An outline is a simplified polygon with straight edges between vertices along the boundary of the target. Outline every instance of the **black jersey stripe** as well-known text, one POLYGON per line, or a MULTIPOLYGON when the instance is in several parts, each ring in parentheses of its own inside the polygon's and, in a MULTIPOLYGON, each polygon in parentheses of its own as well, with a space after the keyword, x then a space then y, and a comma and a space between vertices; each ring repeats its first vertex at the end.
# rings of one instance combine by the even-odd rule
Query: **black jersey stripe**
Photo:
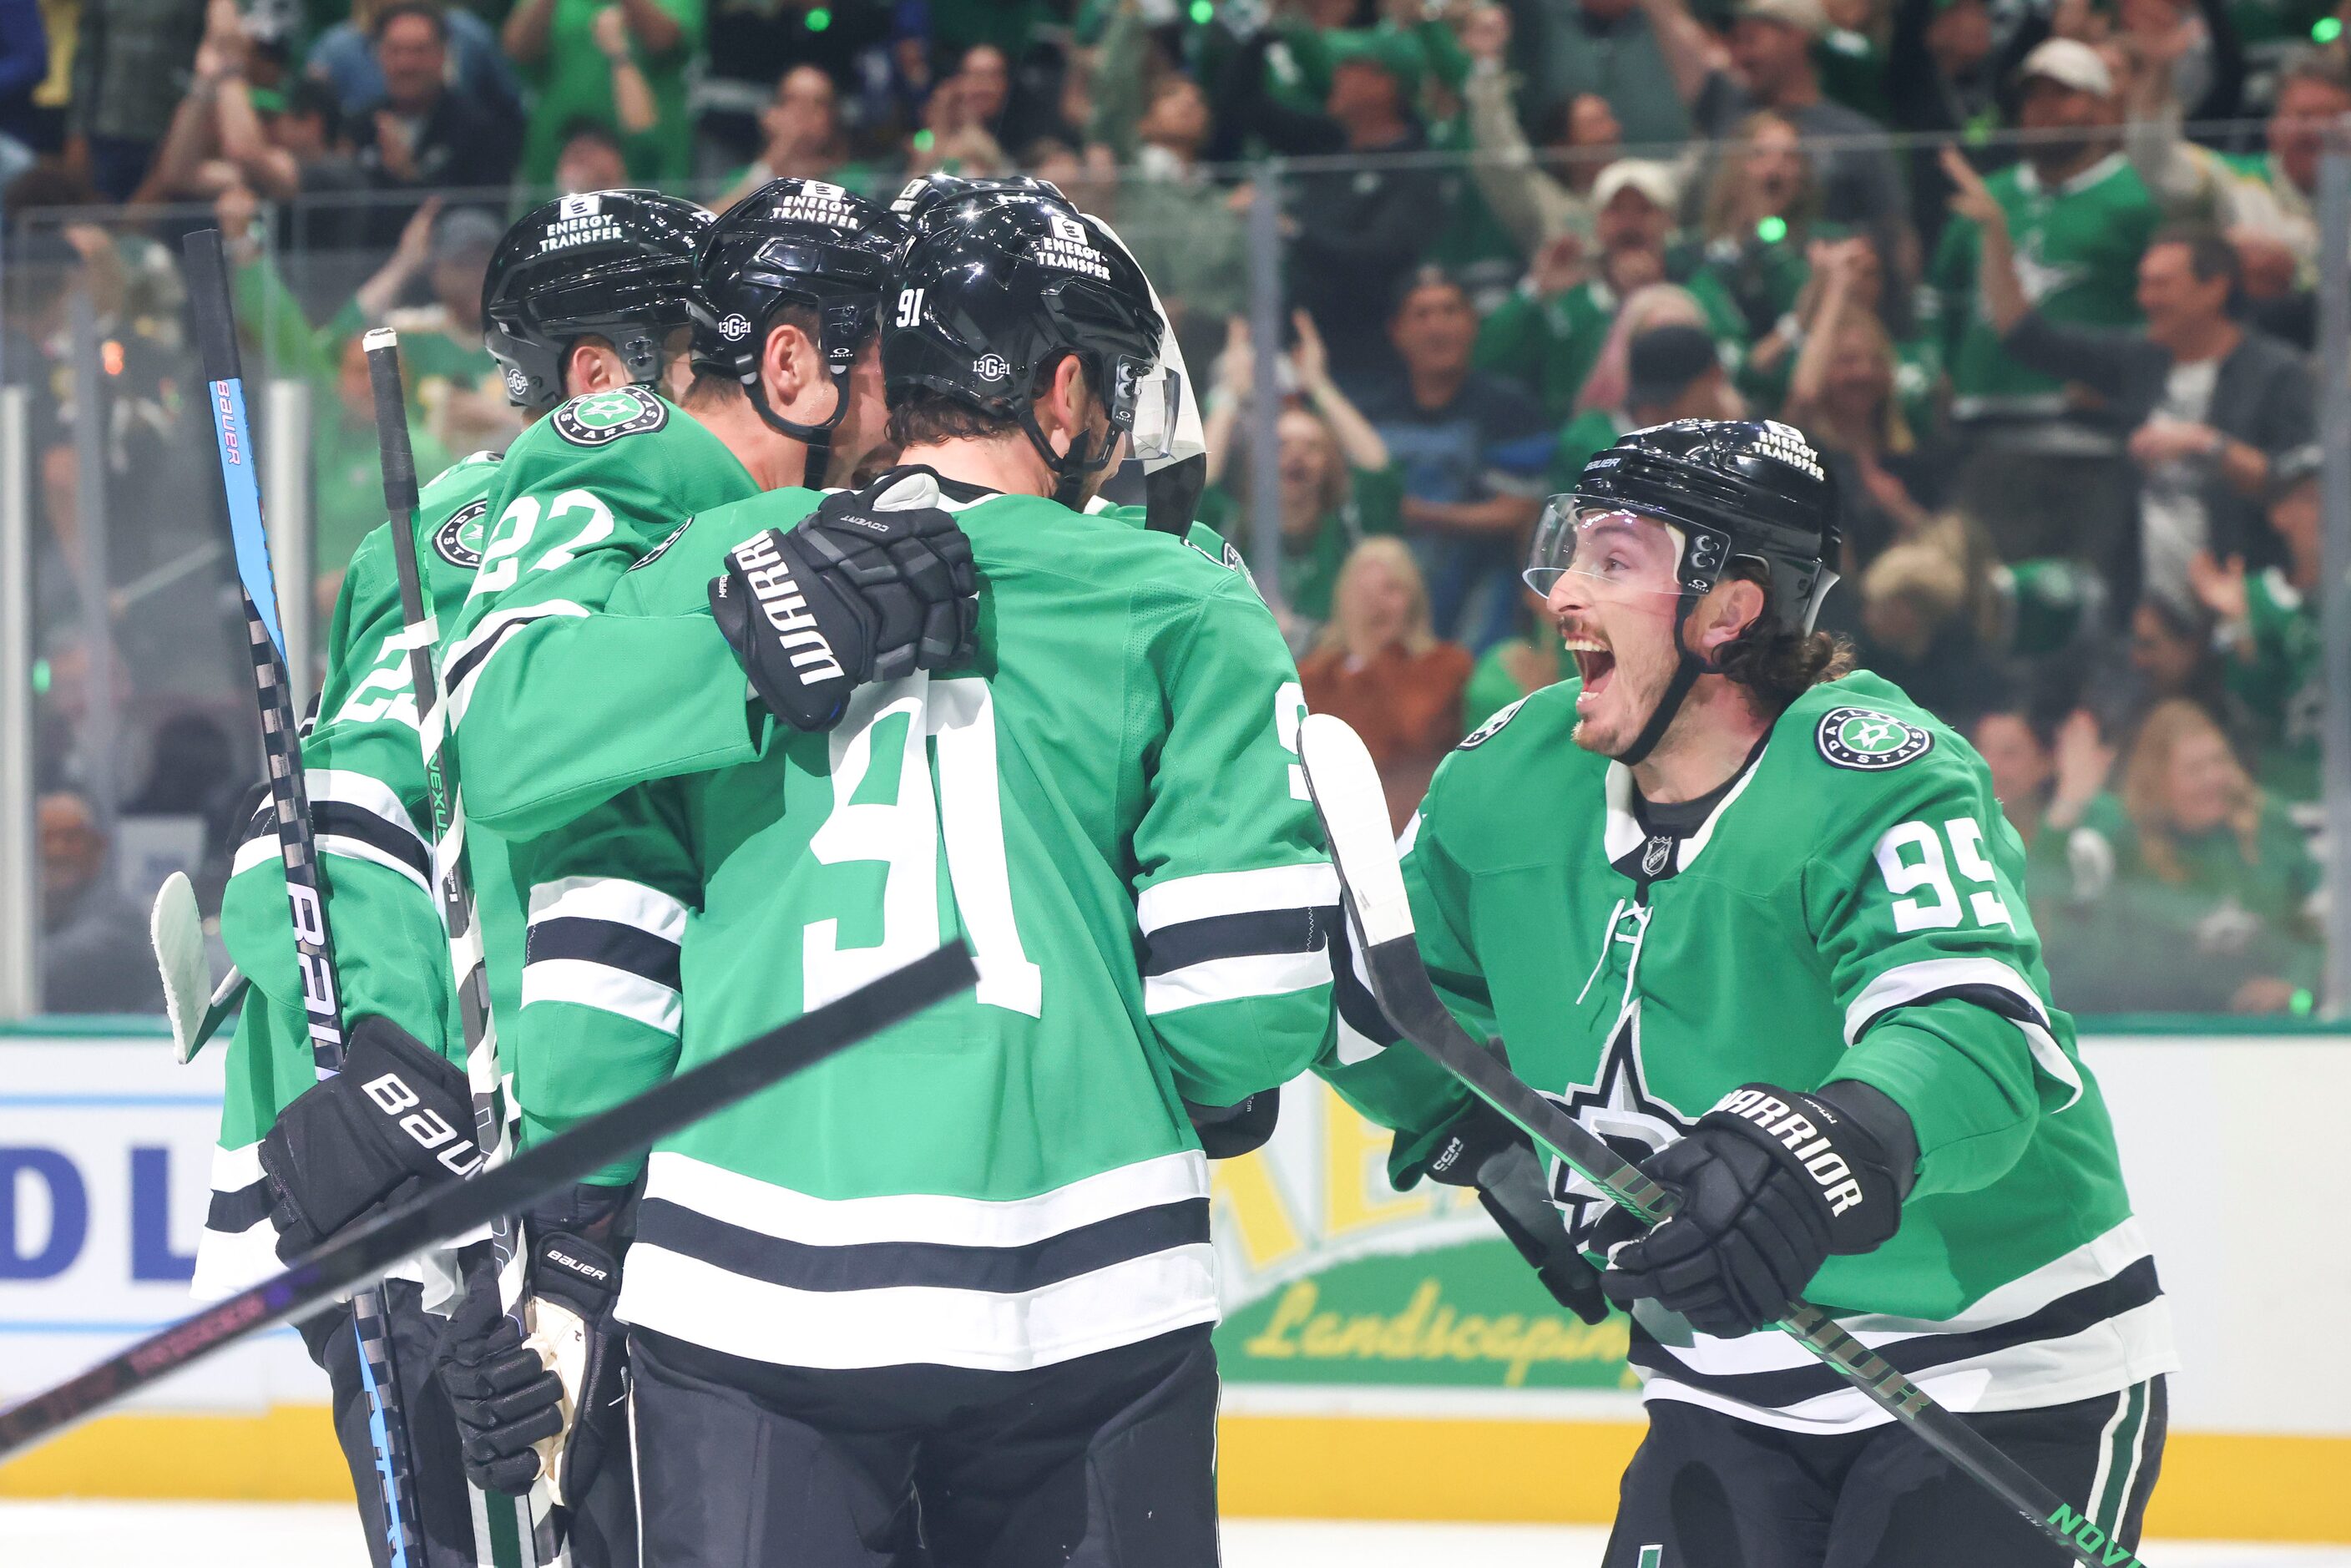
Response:
POLYGON ((244 1187, 212 1193, 204 1224, 205 1229, 218 1233, 241 1234, 267 1220, 272 1205, 272 1196, 267 1179, 264 1177, 244 1187))
POLYGON ((1199 964, 1232 957, 1310 952, 1322 949, 1338 917, 1337 905, 1253 911, 1206 917, 1161 926, 1144 936, 1142 973, 1148 977, 1162 976, 1199 964))
POLYGON ((412 825, 392 821, 368 809, 344 801, 315 800, 310 804, 315 835, 322 841, 330 837, 340 837, 364 843, 410 867, 430 885, 434 875, 430 852, 412 825))
POLYGON ((682 988, 680 944, 623 922, 582 916, 555 916, 534 921, 528 925, 526 943, 526 964, 554 959, 580 960, 623 971, 674 990, 682 988))
POLYGON ((826 1247, 778 1239, 713 1218, 665 1199, 648 1197, 641 1206, 636 1245, 653 1245, 749 1279, 799 1291, 835 1292, 907 1287, 932 1287, 1005 1294, 1032 1291, 1142 1257, 1209 1240, 1209 1206, 1206 1197, 1186 1198, 1115 1216, 1017 1247, 886 1241, 826 1247))
MULTIPOLYGON (((1921 1335, 1873 1348, 1899 1370, 1914 1375, 1936 1367, 2040 1341, 2066 1338, 2161 1297, 2153 1258, 2145 1256, 2110 1278, 2056 1299, 2029 1315, 2004 1323, 1965 1333, 1921 1335)), ((1634 1364, 1695 1388, 1763 1408, 1782 1408, 1852 1387, 1844 1377, 1823 1364, 1736 1375, 1704 1374, 1691 1367, 1650 1336, 1635 1319, 1632 1325, 1629 1359, 1634 1364)))
POLYGON ((537 614, 517 612, 510 619, 501 622, 490 634, 470 646, 460 649, 444 672, 444 690, 456 692, 507 637, 525 626, 562 612, 551 608, 537 614))
POLYGON ((2050 1020, 2019 994, 1999 986, 1983 983, 1962 983, 1938 988, 1888 1003, 1862 1022, 1853 1034, 1855 1040, 1889 1013, 1907 1008, 1924 1006, 1943 1000, 1957 999, 1975 1005, 2016 1023, 2047 1029, 2050 1020))
POLYGON ((1352 1031, 1381 1046, 1393 1046, 1402 1039, 1401 1033, 1387 1019, 1358 973, 1353 952, 1353 931, 1343 919, 1334 922, 1332 946, 1333 994, 1337 1014, 1352 1031))

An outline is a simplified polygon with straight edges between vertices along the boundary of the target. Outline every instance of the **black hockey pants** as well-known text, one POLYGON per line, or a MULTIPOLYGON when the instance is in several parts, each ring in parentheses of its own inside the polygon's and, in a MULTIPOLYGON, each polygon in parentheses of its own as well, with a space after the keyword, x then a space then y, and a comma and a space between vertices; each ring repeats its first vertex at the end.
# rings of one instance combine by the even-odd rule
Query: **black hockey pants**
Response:
MULTIPOLYGON (((395 1371, 404 1403, 423 1553, 410 1568, 475 1568, 472 1495, 465 1481, 455 1419, 434 1370, 434 1349, 443 1321, 424 1313, 419 1284, 393 1278, 383 1284, 395 1371)), ((350 1469, 373 1568, 386 1568, 389 1559, 381 1492, 350 1309, 342 1304, 317 1313, 297 1324, 313 1360, 329 1374, 335 1431, 350 1469)), ((636 1568, 633 1498, 625 1430, 613 1434, 605 1467, 572 1521, 569 1545, 573 1568, 636 1568)))
POLYGON ((1214 1568, 1217 1559, 1215 1428, 1218 1383, 1206 1325, 1025 1372, 919 1365, 841 1370, 796 1368, 739 1358, 641 1330, 632 1333, 632 1403, 647 1568, 1214 1568))
MULTIPOLYGON (((2074 1560, 1905 1429, 1889 1424, 1844 1435, 1796 1434, 1741 1420, 1687 1402, 1658 1398, 1646 1406, 1651 1427, 1626 1471, 1604 1568, 2062 1568, 2074 1560)), ((2036 1479, 2085 1511, 2104 1536, 2135 1549, 2159 1466, 2167 1425, 2166 1382, 2158 1376, 2120 1392, 2058 1406, 1962 1417, 2036 1479)))

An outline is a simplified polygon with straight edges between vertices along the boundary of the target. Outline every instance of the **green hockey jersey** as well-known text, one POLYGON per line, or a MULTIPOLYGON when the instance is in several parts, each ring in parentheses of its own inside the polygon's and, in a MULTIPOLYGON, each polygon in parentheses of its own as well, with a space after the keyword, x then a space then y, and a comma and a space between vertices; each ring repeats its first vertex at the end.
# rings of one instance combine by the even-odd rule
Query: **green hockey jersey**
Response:
MULTIPOLYGON (((657 553, 693 513, 755 494, 758 486, 729 449, 697 420, 644 388, 628 388, 581 394, 560 405, 509 447, 475 587, 443 644, 450 719, 465 795, 469 863, 475 876, 480 928, 493 1001, 509 1019, 518 1008, 527 915, 522 892, 533 880, 517 841, 552 831, 633 782, 751 758, 764 711, 747 703, 747 677, 707 616, 608 616, 600 612, 630 568, 657 553)), ((500 1063, 510 1076, 519 1071, 510 1048, 500 1063)))
MULTIPOLYGON (((1956 1410, 1979 1411, 2053 1405, 2118 1389, 2174 1366, 2167 1314, 2145 1239, 2132 1218, 2098 1085, 2074 1055, 2072 1020, 2053 1006, 2023 893, 2023 852, 1994 800, 1988 768, 1964 741, 1885 681, 1864 673, 1813 688, 1776 721, 1760 755, 1702 821, 1679 832, 1653 827, 1624 768, 1574 746, 1576 680, 1534 693, 1476 730, 1442 766, 1405 837, 1405 870, 1426 963, 1467 1028, 1504 1040, 1515 1071, 1634 1160, 1677 1138, 1730 1092, 1752 1081, 1811 1091, 1830 1079, 1856 1078, 1888 1093, 1913 1119, 1922 1158, 1898 1233, 1876 1252, 1829 1259, 1805 1293, 1956 1410)), ((1790 1430, 1846 1431, 1885 1421, 1884 1413, 1782 1334, 1711 1339, 1650 1308, 1635 1315, 1631 1355, 1649 1398, 1678 1398, 1790 1430)), ((1428 1149, 1466 1093, 1386 1026, 1350 964, 1340 978, 1336 1035, 1322 1070, 1348 1100, 1397 1132, 1397 1169, 1428 1149)), ((1555 1168, 1553 1195, 1581 1240, 1607 1203, 1574 1173, 1555 1168)))
MULTIPOLYGON (((819 1367, 930 1363, 1000 1370, 1050 1364, 1217 1317, 1207 1165, 1178 1096, 1222 1105, 1282 1082, 1312 1061, 1326 1030, 1335 888, 1294 752, 1303 698, 1273 619, 1215 536, 1153 533, 1127 509, 1095 514, 948 485, 984 584, 977 654, 969 667, 865 686, 831 735, 776 734, 756 761, 636 788, 537 845, 517 1088, 528 1144, 962 936, 977 952, 978 988, 656 1145, 619 1309, 630 1322, 741 1356, 819 1367)), ((812 495, 779 492, 699 516, 665 554, 623 582, 607 613, 706 614, 706 583, 732 545, 805 515, 812 495)))
MULTIPOLYGON (((433 890, 431 822, 390 525, 382 525, 360 544, 348 568, 325 644, 325 671, 313 725, 302 742, 303 763, 346 1019, 381 1015, 462 1065, 465 1053, 444 931, 433 890)), ((205 1227, 201 1239, 193 1289, 206 1299, 230 1294, 278 1270, 257 1147, 286 1103, 317 1082, 273 811, 265 800, 240 846, 223 901, 220 929, 230 957, 253 984, 226 1056, 226 1087, 205 1227)), ((444 623, 463 604, 479 559, 489 493, 501 471, 496 455, 479 453, 449 468, 422 491, 416 544, 434 616, 444 623)))

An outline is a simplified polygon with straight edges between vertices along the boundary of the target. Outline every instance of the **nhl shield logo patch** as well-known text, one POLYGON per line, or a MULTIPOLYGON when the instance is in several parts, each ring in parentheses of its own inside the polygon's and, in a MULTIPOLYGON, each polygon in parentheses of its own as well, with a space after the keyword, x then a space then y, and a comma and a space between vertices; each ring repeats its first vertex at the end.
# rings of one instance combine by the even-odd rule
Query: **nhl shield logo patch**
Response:
POLYGON ((635 433, 655 431, 668 423, 667 406, 660 398, 637 387, 612 389, 574 399, 559 407, 549 420, 559 436, 572 444, 597 448, 635 433))
POLYGON ((482 497, 452 514, 434 533, 433 543, 436 553, 452 565, 466 570, 477 569, 481 562, 486 530, 484 521, 489 506, 488 497, 482 497))
POLYGON ((1834 766, 1858 770, 1884 770, 1903 765, 1930 751, 1934 738, 1928 731, 1881 712, 1857 707, 1839 707, 1823 716, 1817 729, 1817 743, 1823 757, 1834 766))

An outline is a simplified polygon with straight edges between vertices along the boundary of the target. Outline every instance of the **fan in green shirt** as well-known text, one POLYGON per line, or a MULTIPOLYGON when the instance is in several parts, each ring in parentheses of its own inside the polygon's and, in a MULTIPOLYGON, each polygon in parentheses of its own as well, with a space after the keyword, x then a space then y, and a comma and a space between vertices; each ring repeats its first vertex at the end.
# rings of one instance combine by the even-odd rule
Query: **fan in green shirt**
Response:
MULTIPOLYGON (((2131 165, 2110 144, 2111 78, 2098 56, 2072 40, 2052 39, 2028 56, 2020 125, 2039 137, 2026 144, 2026 159, 1983 182, 2005 215, 2026 299, 2049 320, 2065 325, 2124 328, 2138 324, 2136 269, 2159 219, 2158 205, 2131 165)), ((1980 303, 1977 283, 1981 233, 1975 220, 1956 214, 1944 229, 1930 272, 1946 330, 1957 417, 2048 415, 2064 408, 2058 381, 2022 367, 2007 355, 1980 303)))
POLYGON ((1547 417, 1563 421, 1573 413, 1624 301, 1646 284, 1678 283, 1698 301, 1717 340, 1742 346, 1747 336, 1738 308, 1692 249, 1668 246, 1678 187, 1669 167, 1643 160, 1621 159, 1601 172, 1593 191, 1596 256, 1586 256, 1578 244, 1564 235, 1540 250, 1524 284, 1485 319, 1475 350, 1478 368, 1509 375, 1537 391, 1547 417))
POLYGON ((687 104, 687 71, 703 47, 706 11, 701 0, 523 0, 507 16, 500 38, 535 91, 518 176, 525 184, 540 187, 551 183, 561 145, 573 126, 585 120, 619 132, 632 180, 666 188, 692 177, 693 122, 687 104), (618 21, 600 21, 610 11, 618 21))
MULTIPOLYGON (((1301 310, 1292 314, 1298 338, 1285 365, 1304 401, 1278 413, 1282 549, 1275 577, 1289 636, 1329 618, 1333 590, 1344 558, 1363 538, 1402 531, 1403 476, 1391 463, 1385 441, 1330 379, 1323 344, 1310 318, 1301 310)), ((1252 384, 1254 357, 1245 324, 1237 317, 1231 323, 1204 425, 1209 481, 1198 509, 1198 520, 1215 528, 1240 549, 1255 572, 1264 573, 1267 563, 1250 557, 1244 421, 1252 384)))
POLYGON ((2225 681, 2253 718, 2259 778, 2265 790, 2292 805, 2305 806, 2320 798, 2320 739, 2325 709, 2324 647, 2316 601, 2322 580, 2318 448, 2314 445, 2274 460, 2268 519, 2287 550, 2287 563, 2250 573, 2241 557, 2221 564, 2201 552, 2189 562, 2189 586, 2218 622, 2217 640, 2225 650, 2225 681))
POLYGON ((2186 698, 2158 704, 2143 722, 2119 773, 2118 794, 2095 800, 2068 841, 2067 937, 2051 949, 2053 977, 2073 1005, 2088 1011, 2280 1012, 2307 1010, 2323 968, 2324 949, 2308 911, 2320 877, 2304 834, 2237 763, 2219 726, 2186 698))

